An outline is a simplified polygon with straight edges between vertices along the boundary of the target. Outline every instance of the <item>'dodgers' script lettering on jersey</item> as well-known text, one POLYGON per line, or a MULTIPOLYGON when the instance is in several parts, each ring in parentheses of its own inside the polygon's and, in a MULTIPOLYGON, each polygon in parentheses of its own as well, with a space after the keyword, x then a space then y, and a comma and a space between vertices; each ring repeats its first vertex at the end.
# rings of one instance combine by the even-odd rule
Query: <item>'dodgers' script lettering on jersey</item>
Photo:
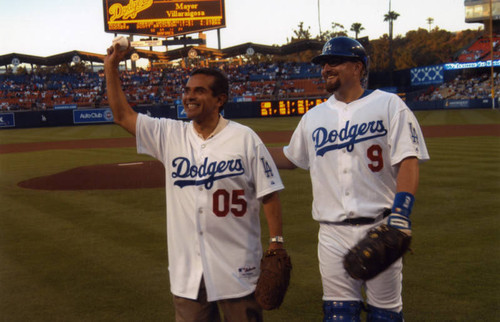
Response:
POLYGON ((354 145, 357 143, 375 138, 387 135, 387 130, 384 125, 382 120, 374 121, 351 125, 349 120, 347 121, 344 127, 339 131, 336 129, 330 131, 322 127, 315 129, 312 134, 312 139, 315 145, 316 155, 322 156, 327 152, 340 149, 345 148, 350 152, 354 149, 354 145))
POLYGON ((186 186, 195 185, 195 186, 204 185, 206 189, 212 188, 215 181, 230 177, 241 175, 245 173, 245 170, 241 159, 208 162, 210 161, 206 157, 200 166, 192 165, 189 159, 182 157, 177 157, 172 162, 172 166, 174 169, 171 174, 173 178, 182 178, 174 181, 174 185, 178 186, 182 188, 186 186))

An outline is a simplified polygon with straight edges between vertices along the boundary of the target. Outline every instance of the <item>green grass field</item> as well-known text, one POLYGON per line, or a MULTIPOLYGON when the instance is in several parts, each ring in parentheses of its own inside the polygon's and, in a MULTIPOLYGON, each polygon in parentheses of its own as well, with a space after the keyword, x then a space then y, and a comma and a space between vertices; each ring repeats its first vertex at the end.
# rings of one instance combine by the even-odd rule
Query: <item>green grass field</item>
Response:
MULTIPOLYGON (((76 149, 0 154, 0 321, 173 321, 173 311, 169 286, 166 247, 164 189, 69 191, 46 191, 22 189, 17 186, 18 182, 35 177, 47 175, 84 165, 128 162, 151 159, 137 154, 134 148, 110 148, 106 149, 76 149)), ((413 215, 413 254, 406 256, 404 274, 404 309, 406 321, 500 321, 500 298, 496 292, 500 286, 496 274, 500 268, 499 208, 500 174, 500 137, 426 138, 431 160, 421 166, 421 180, 413 215)), ((316 251, 318 225, 310 216, 312 200, 309 173, 301 170, 280 172, 287 189, 281 195, 284 211, 284 236, 294 267, 291 284, 283 306, 279 310, 264 313, 267 321, 321 321, 321 286, 316 251)), ((119 137, 130 137, 116 125, 101 125, 36 129, 0 130, 0 144, 119 137)), ((416 112, 421 125, 462 124, 500 124, 500 112, 488 110, 456 110, 416 112)), ((293 129, 300 119, 286 118, 236 120, 260 131, 293 129)), ((263 224, 263 236, 267 240, 267 229, 263 224)))

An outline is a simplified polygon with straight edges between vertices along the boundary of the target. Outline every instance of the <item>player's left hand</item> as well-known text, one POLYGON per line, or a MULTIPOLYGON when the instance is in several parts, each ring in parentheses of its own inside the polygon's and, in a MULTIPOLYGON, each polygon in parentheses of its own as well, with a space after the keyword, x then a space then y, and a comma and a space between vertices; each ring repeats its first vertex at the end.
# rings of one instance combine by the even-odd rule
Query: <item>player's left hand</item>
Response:
POLYGON ((270 243, 268 247, 268 252, 274 250, 278 249, 282 249, 284 248, 283 243, 270 243))
POLYGON ((387 225, 391 227, 396 228, 411 237, 411 224, 410 215, 413 205, 415 199, 413 195, 407 192, 400 192, 396 194, 393 205, 391 211, 393 212, 389 215, 387 225))
POLYGON ((289 285, 291 271, 292 269, 291 259, 284 248, 278 248, 280 249, 269 250, 265 253, 261 261, 260 270, 261 270, 254 294, 257 301, 262 308, 266 310, 270 310, 277 309, 282 303, 289 285))
POLYGON ((388 216, 388 220, 387 225, 391 227, 396 228, 404 233, 409 236, 411 236, 411 220, 407 217, 403 215, 396 213, 392 213, 388 216))
POLYGON ((385 270, 404 254, 408 250, 411 241, 411 237, 400 230, 384 224, 380 226, 370 229, 365 236, 352 248, 348 252, 345 256, 343 264, 347 272, 352 278, 360 280, 369 280, 385 270))

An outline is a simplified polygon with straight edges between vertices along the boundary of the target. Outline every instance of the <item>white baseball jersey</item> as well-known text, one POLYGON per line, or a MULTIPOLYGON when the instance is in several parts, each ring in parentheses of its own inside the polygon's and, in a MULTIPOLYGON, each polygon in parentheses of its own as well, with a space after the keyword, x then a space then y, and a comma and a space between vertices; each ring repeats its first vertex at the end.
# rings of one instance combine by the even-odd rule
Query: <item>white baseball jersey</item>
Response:
POLYGON ((407 157, 413 156, 426 161, 429 157, 419 125, 414 115, 406 105, 397 95, 376 90, 365 92, 364 96, 357 100, 348 104, 336 100, 334 94, 325 102, 308 111, 302 118, 293 134, 289 145, 284 148, 284 152, 288 159, 298 167, 310 170, 314 198, 312 213, 315 220, 322 222, 340 222, 347 218, 366 217, 376 217, 382 213, 385 208, 391 208, 396 189, 396 181, 398 170, 397 164, 407 157))
POLYGON ((268 194, 284 188, 276 167, 266 147, 257 135, 250 128, 230 121, 224 129, 208 140, 200 139, 191 123, 169 119, 156 119, 140 114, 137 120, 136 132, 138 153, 148 154, 161 161, 165 167, 166 187, 168 255, 171 291, 174 295, 191 299, 197 299, 200 282, 203 274, 209 301, 231 298, 243 297, 253 292, 260 272, 260 261, 262 253, 260 226, 260 198, 268 194))

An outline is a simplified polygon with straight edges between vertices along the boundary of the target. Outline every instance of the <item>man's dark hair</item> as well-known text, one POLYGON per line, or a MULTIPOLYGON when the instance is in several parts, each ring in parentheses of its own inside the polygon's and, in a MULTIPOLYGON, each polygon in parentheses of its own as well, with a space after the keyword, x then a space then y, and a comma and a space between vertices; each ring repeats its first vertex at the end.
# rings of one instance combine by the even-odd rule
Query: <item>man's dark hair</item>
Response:
MULTIPOLYGON (((221 94, 225 94, 229 98, 229 85, 227 76, 223 72, 218 69, 210 68, 199 68, 192 71, 190 75, 191 76, 199 74, 210 76, 214 77, 214 80, 210 87, 213 93, 213 96, 217 96, 221 94)), ((222 110, 224 105, 219 109, 222 110)))
POLYGON ((211 91, 212 90, 213 96, 217 96, 221 94, 226 94, 226 100, 219 109, 219 112, 223 110, 229 97, 229 82, 226 75, 218 69, 212 68, 197 68, 191 72, 190 76, 202 74, 201 75, 213 76, 214 80, 210 86, 211 91))

